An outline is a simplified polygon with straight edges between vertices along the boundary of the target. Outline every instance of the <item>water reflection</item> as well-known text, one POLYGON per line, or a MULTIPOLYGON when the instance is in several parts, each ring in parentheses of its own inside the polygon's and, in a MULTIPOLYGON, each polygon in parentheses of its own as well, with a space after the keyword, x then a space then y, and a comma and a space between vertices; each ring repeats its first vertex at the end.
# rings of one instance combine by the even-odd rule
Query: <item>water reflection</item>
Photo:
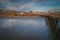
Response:
POLYGON ((60 20, 58 20, 58 25, 60 29, 60 20))
POLYGON ((7 39, 6 40, 12 39, 10 40, 51 40, 50 35, 50 31, 48 27, 45 22, 45 18, 17 18, 19 19, 15 18, 14 19, 8 18, 1 18, 0 21, 0 34, 3 39, 3 40, 7 39), (6 36, 6 37, 5 38, 5 36, 6 36))

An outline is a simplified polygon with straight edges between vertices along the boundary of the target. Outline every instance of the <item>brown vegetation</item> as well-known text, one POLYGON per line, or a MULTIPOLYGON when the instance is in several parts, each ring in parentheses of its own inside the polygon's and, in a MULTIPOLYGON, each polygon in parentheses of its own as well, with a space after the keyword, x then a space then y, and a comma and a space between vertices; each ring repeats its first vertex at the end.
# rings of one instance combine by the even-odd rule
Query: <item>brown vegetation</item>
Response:
POLYGON ((39 16, 46 17, 47 16, 60 18, 60 12, 20 12, 8 10, 2 11, 4 10, 0 10, 0 17, 17 17, 15 16, 20 17, 25 16, 29 17, 27 16, 39 16))

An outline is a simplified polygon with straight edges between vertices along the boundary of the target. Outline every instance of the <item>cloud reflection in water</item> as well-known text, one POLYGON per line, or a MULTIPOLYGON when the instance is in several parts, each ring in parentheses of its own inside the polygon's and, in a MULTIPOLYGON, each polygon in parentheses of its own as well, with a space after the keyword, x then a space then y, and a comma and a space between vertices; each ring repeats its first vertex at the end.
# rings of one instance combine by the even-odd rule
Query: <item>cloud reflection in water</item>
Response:
POLYGON ((23 38, 32 38, 36 39, 34 38, 39 39, 43 39, 43 38, 47 40, 49 39, 49 33, 50 35, 49 31, 48 33, 49 29, 45 23, 45 18, 21 18, 17 19, 1 19, 2 21, 1 29, 2 27, 2 29, 5 28, 7 29, 8 33, 13 32, 15 32, 13 33, 17 35, 17 37, 21 37, 20 36, 23 38))

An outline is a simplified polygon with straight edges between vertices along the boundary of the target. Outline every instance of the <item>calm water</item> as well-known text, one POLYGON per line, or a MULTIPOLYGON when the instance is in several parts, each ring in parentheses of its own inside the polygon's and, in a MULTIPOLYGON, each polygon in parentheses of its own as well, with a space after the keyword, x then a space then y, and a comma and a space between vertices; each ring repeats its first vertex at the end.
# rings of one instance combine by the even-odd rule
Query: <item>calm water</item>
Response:
POLYGON ((2 40, 51 40, 51 35, 49 34, 51 34, 49 29, 47 25, 46 24, 45 18, 41 17, 43 18, 17 18, 19 19, 15 18, 14 19, 8 18, 0 18, 0 36, 2 40))

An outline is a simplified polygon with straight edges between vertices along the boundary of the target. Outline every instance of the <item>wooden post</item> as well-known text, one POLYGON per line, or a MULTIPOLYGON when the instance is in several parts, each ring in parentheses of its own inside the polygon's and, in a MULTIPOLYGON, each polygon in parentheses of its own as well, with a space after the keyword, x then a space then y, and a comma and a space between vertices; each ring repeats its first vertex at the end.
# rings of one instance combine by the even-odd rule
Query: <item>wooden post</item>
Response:
POLYGON ((56 38, 57 35, 58 29, 58 19, 57 18, 49 17, 47 15, 46 22, 47 26, 48 25, 51 31, 53 40, 57 40, 57 36, 56 38))

